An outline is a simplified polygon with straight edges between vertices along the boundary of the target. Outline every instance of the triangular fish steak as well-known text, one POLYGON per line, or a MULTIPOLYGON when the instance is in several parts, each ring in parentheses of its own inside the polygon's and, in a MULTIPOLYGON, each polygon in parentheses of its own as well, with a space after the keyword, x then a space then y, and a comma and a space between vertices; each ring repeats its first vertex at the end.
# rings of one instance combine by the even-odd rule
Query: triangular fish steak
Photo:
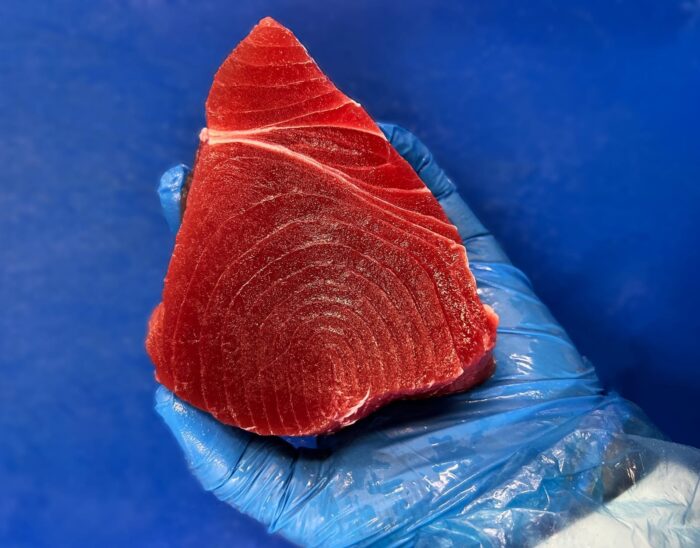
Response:
POLYGON ((206 105, 207 128, 203 129, 181 224, 164 284, 163 299, 150 318, 147 346, 159 381, 186 401, 213 414, 218 420, 256 433, 290 436, 328 434, 361 418, 392 400, 462 391, 488 378, 493 368, 491 353, 495 343, 496 314, 480 302, 459 233, 416 173, 396 151, 363 108, 336 88, 289 30, 267 17, 236 47, 217 72, 206 105))

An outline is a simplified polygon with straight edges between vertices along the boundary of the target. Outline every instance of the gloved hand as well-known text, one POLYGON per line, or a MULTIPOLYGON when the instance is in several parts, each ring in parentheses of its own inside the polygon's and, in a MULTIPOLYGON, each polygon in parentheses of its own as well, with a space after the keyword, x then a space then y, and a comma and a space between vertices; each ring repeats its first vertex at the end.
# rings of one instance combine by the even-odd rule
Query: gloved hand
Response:
MULTIPOLYGON (((182 447, 190 467, 207 491, 298 544, 326 546, 367 545, 531 545, 590 515, 604 513, 606 520, 622 525, 622 539, 700 543, 700 503, 689 494, 662 517, 648 510, 668 501, 665 494, 652 495, 620 510, 604 510, 607 502, 674 458, 696 479, 700 464, 697 451, 665 442, 636 406, 602 390, 592 366, 578 353, 564 331, 533 292, 527 277, 511 264, 495 240, 457 194, 455 187, 419 140, 401 127, 385 124, 380 128, 432 191, 462 235, 482 300, 493 307, 500 317, 494 376, 481 386, 461 394, 429 400, 398 402, 326 439, 323 452, 294 448, 278 438, 257 436, 219 423, 159 386, 155 406, 182 447)), ((165 174, 159 191, 169 223, 176 228, 179 222, 179 193, 188 170, 180 165, 165 174)))

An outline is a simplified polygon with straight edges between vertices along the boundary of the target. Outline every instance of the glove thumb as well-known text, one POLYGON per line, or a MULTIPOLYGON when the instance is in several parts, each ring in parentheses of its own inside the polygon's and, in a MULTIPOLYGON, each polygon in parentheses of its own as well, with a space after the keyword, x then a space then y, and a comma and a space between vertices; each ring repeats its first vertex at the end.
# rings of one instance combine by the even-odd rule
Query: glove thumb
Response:
POLYGON ((295 450, 277 438, 257 436, 236 428, 221 424, 208 414, 194 408, 181 400, 161 385, 157 390, 155 398, 155 408, 171 431, 184 453, 189 467, 202 486, 223 501, 270 527, 275 524, 281 511, 289 478, 292 473, 295 450))

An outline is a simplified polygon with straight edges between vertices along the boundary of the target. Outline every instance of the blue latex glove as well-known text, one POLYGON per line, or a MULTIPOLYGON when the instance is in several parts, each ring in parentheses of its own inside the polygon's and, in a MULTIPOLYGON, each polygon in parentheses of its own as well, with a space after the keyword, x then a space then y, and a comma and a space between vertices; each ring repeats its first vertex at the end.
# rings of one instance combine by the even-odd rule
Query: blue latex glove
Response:
MULTIPOLYGON (((436 399, 395 403, 324 441, 328 448, 322 452, 295 449, 277 438, 261 437, 221 424, 208 415, 183 402, 161 386, 156 393, 156 408, 182 447, 190 467, 205 489, 235 508, 250 515, 292 541, 304 545, 340 546, 376 543, 442 546, 534 544, 604 508, 606 503, 673 457, 694 474, 700 467, 697 451, 665 442, 636 406, 602 390, 592 366, 580 355, 563 330, 534 293, 526 276, 511 264, 495 240, 457 194, 455 187, 419 140, 401 127, 385 124, 380 128, 433 192, 462 235, 482 301, 492 306, 500 316, 494 377, 481 386, 466 393, 436 399)), ((637 528, 644 539, 669 540, 700 542, 697 517, 700 511, 690 496, 686 504, 679 502, 660 527, 644 515, 641 527, 622 510, 604 514, 623 524, 625 532, 637 528)), ((171 227, 179 223, 179 191, 189 170, 183 165, 166 172, 160 192, 171 227)))

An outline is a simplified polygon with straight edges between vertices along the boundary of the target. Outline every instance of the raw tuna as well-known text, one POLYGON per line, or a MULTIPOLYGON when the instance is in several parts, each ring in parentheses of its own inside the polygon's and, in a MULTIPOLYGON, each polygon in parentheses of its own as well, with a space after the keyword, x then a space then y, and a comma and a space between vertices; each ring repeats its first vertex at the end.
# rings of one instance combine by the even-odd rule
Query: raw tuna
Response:
POLYGON ((159 381, 190 403, 213 414, 218 420, 256 433, 292 436, 330 433, 361 418, 387 402, 400 398, 442 394, 466 389, 490 376, 497 316, 480 302, 459 234, 419 177, 394 149, 362 107, 339 91, 318 67, 291 32, 270 18, 263 19, 227 58, 216 75, 206 104, 207 128, 203 128, 183 218, 165 281, 163 300, 150 319, 147 346, 159 381))

